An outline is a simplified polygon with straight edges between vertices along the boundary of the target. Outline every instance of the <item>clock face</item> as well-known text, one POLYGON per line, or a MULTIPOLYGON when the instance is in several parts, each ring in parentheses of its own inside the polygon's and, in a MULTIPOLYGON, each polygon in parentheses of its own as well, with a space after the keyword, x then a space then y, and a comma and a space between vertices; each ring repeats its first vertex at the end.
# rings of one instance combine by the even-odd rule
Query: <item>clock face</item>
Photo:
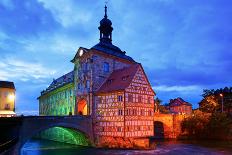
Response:
POLYGON ((82 56, 83 54, 83 50, 81 49, 79 53, 79 56, 82 56))

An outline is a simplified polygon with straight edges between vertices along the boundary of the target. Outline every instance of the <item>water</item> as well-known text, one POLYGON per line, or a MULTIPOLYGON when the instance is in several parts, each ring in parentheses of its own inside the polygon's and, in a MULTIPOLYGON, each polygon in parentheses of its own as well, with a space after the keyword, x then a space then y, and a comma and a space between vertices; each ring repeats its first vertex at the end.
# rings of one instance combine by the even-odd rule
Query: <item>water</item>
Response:
POLYGON ((82 155, 80 154, 89 155, 147 155, 160 154, 167 155, 165 154, 177 155, 187 155, 191 154, 198 155, 206 155, 204 154, 211 155, 209 154, 216 155, 232 155, 232 145, 231 143, 223 142, 193 142, 169 141, 157 142, 157 148, 153 150, 133 150, 111 149, 99 149, 88 147, 84 147, 73 145, 56 142, 52 141, 44 140, 39 140, 33 139, 29 141, 28 141, 23 147, 21 151, 21 155, 82 155))

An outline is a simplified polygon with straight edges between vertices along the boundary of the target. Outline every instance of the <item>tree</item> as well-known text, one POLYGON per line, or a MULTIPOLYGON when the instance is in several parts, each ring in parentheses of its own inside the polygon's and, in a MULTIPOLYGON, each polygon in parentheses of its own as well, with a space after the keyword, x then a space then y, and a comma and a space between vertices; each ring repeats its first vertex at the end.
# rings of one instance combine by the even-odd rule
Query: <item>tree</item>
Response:
POLYGON ((191 138, 195 139, 200 138, 205 138, 206 134, 207 131, 205 129, 209 120, 211 114, 202 112, 202 111, 197 110, 195 111, 194 111, 192 116, 187 117, 181 124, 182 132, 187 133, 188 137, 191 138))
POLYGON ((162 100, 161 100, 157 97, 154 101, 155 104, 154 109, 155 112, 159 112, 159 108, 162 102, 162 100))
POLYGON ((210 89, 203 89, 203 94, 202 95, 204 98, 208 96, 214 95, 215 91, 214 89, 208 90, 210 89))
POLYGON ((154 101, 155 102, 154 111, 156 112, 165 113, 169 113, 168 106, 168 104, 166 104, 162 105, 162 100, 157 97, 154 101))
POLYGON ((219 106, 217 97, 213 96, 215 95, 209 95, 211 96, 206 96, 205 98, 200 101, 199 105, 199 109, 204 112, 211 113, 216 111, 220 108, 219 106))

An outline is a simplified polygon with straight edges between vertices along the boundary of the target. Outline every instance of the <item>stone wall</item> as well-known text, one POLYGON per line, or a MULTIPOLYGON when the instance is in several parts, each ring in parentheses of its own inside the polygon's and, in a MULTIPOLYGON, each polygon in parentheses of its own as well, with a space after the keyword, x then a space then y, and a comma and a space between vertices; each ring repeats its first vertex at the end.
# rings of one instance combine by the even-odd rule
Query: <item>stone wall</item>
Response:
POLYGON ((121 148, 126 149, 124 148, 131 149, 149 149, 150 147, 150 142, 149 138, 125 138, 121 137, 103 136, 99 136, 97 139, 96 143, 95 141, 96 147, 102 148, 121 148))

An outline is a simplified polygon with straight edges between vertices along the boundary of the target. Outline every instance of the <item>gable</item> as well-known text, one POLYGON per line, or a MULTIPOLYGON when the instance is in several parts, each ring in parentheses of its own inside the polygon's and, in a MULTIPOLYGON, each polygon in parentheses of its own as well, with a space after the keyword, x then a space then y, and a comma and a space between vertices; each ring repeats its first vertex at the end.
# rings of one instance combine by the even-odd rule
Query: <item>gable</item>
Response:
POLYGON ((134 76, 131 83, 130 84, 127 88, 126 90, 130 92, 134 92, 146 94, 153 95, 155 95, 155 93, 152 88, 144 71, 141 65, 139 65, 139 67, 134 76))
POLYGON ((74 57, 71 61, 73 63, 74 63, 76 59, 85 53, 88 52, 89 49, 81 47, 77 50, 77 51, 74 57), (81 55, 79 54, 82 53, 81 55))

